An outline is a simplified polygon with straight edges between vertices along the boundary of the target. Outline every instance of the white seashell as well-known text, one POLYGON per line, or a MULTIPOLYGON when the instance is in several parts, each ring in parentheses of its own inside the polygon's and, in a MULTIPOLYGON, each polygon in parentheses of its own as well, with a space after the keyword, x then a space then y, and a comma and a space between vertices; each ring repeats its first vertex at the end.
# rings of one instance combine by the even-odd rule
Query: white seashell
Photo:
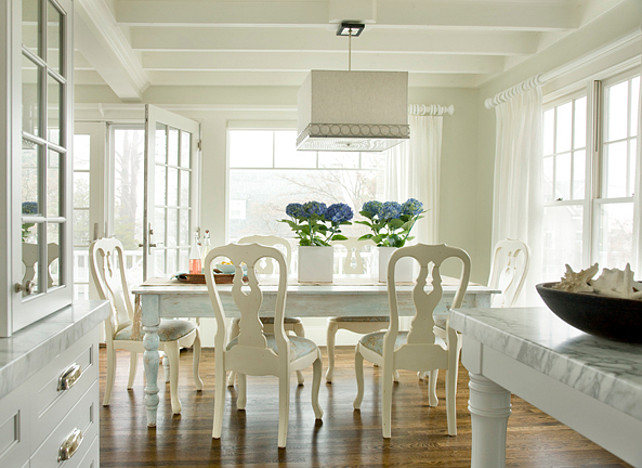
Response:
POLYGON ((566 264, 566 271, 560 282, 557 284, 552 286, 552 288, 570 292, 592 292, 594 288, 590 286, 589 282, 594 275, 598 272, 599 268, 597 263, 588 268, 577 273, 576 274, 568 264, 566 264))
POLYGON ((610 269, 604 268, 602 274, 596 279, 589 282, 596 294, 604 296, 631 299, 642 299, 642 284, 633 280, 634 274, 631 270, 630 264, 627 263, 624 271, 617 269, 610 269))

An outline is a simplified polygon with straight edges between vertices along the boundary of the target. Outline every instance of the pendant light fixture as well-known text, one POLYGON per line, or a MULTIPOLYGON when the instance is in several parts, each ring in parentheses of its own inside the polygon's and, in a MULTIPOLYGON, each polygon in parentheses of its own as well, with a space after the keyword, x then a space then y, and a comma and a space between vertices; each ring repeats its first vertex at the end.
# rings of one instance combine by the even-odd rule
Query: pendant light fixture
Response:
POLYGON ((408 72, 351 71, 351 39, 360 35, 365 28, 365 24, 346 22, 342 22, 337 31, 337 36, 347 36, 349 42, 348 71, 320 70, 312 70, 305 80, 298 94, 298 125, 297 150, 324 151, 344 151, 379 152, 396 145, 409 138, 408 112, 407 102, 408 72))

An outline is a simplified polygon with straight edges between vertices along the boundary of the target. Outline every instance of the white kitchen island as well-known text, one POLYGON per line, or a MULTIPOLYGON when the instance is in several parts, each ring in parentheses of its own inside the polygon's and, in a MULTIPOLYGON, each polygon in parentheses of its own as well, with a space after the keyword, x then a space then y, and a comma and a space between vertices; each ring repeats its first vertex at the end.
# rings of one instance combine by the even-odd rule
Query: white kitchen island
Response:
POLYGON ((634 466, 642 468, 642 344, 621 343, 592 336, 567 325, 546 308, 477 308, 450 311, 450 326, 463 334, 462 362, 470 374, 470 393, 469 408, 472 424, 472 468, 505 467, 506 428, 510 412, 510 394, 514 393, 634 466))

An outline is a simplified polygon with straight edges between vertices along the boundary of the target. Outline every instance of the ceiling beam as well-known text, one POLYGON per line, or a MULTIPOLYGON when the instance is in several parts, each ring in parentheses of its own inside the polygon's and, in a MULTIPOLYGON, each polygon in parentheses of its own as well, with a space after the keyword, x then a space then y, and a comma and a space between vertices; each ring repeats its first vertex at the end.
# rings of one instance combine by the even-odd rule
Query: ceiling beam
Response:
MULTIPOLYGON (((376 12, 376 24, 403 26, 432 27, 470 27, 504 29, 527 29, 540 31, 578 28, 577 4, 573 1, 564 2, 497 0, 484 1, 476 0, 378 0, 376 12)), ((328 0, 226 0, 116 0, 116 17, 118 22, 125 25, 236 25, 319 25, 328 24, 330 15, 328 0)))
POLYGON ((90 65, 97 71, 120 99, 127 101, 138 101, 142 99, 143 93, 149 84, 149 80, 138 58, 120 29, 104 0, 77 0, 75 11, 75 42, 76 48, 90 65))
MULTIPOLYGON (((283 51, 311 51, 324 52, 339 51, 346 52, 348 48, 348 39, 341 37, 337 37, 334 30, 295 28, 281 29, 261 27, 248 28, 166 27, 131 27, 130 37, 133 48, 138 51, 283 51)), ((360 51, 387 53, 396 53, 400 52, 499 55, 522 55, 535 53, 539 33, 511 31, 468 31, 392 30, 374 26, 352 42, 352 50, 356 53, 360 51)))

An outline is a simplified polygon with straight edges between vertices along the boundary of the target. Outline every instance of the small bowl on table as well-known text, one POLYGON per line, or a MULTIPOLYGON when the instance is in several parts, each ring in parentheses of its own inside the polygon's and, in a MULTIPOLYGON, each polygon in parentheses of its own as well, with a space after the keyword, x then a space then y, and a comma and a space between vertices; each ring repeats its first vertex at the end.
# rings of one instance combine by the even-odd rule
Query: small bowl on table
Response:
POLYGON ((549 309, 565 322, 572 326, 592 335, 623 342, 634 343, 642 343, 642 300, 618 298, 598 295, 591 293, 577 293, 554 289, 556 282, 536 284, 537 291, 549 309))
POLYGON ((234 274, 235 272, 235 265, 228 263, 218 263, 215 265, 215 269, 219 271, 220 273, 225 274, 234 274))

